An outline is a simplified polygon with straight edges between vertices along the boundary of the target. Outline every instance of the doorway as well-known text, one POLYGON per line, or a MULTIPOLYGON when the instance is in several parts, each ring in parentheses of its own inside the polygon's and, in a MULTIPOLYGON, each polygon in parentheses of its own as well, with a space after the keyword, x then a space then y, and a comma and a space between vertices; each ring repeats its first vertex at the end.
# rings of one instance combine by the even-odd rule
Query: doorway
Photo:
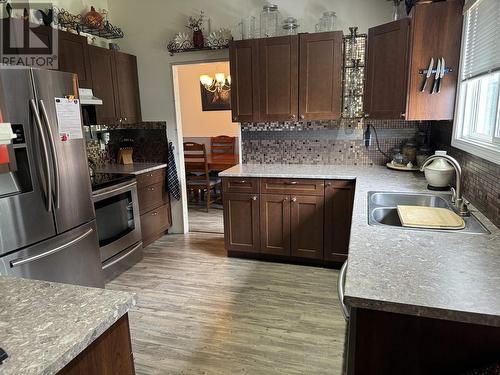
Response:
POLYGON ((185 199, 183 203, 183 215, 190 232, 223 233, 222 187, 217 173, 230 166, 227 162, 221 165, 212 162, 215 157, 230 158, 218 154, 221 152, 230 153, 230 150, 220 150, 215 142, 216 137, 225 136, 221 139, 234 142, 234 149, 232 153, 236 164, 240 163, 241 147, 241 131, 239 123, 232 123, 230 104, 224 102, 230 95, 230 79, 229 64, 227 60, 208 62, 194 62, 183 64, 173 65, 174 92, 176 113, 176 122, 178 138, 180 171, 179 176, 185 199), (183 149, 183 142, 194 144, 196 148, 203 147, 205 151, 206 159, 199 159, 200 154, 196 152, 186 151, 186 158, 183 149), (198 168, 201 162, 207 162, 208 176, 201 170, 193 169, 192 153, 198 156, 194 160, 198 168), (224 87, 215 87, 217 81, 221 83, 222 74, 226 81, 224 87), (206 177, 210 180, 210 189, 206 189, 206 177), (209 85, 209 77, 214 83, 213 87, 209 85), (224 98, 214 98, 214 93, 224 98), (207 198, 212 202, 207 205, 207 198), (200 185, 199 189, 196 184, 200 185))

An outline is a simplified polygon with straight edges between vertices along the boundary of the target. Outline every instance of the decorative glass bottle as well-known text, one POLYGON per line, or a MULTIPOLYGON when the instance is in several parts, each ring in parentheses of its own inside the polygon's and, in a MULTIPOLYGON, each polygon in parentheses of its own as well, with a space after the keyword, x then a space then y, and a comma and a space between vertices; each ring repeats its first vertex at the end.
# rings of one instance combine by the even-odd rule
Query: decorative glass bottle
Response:
POLYGON ((278 6, 274 4, 265 4, 262 11, 260 15, 260 37, 271 37, 278 36, 279 19, 279 15, 278 6))
POLYGON ((336 18, 336 13, 332 11, 326 11, 328 12, 324 12, 322 17, 320 21, 320 30, 323 32, 334 31, 335 20, 336 18))
POLYGON ((299 25, 297 19, 292 17, 287 17, 283 22, 282 28, 283 30, 282 34, 285 35, 296 35, 298 31, 299 25))

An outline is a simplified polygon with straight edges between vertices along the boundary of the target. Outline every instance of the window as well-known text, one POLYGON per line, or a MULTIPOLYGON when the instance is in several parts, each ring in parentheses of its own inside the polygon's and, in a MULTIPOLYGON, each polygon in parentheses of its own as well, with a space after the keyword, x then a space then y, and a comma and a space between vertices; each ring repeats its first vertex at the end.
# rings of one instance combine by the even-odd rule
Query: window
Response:
POLYGON ((500 0, 469 0, 464 7, 464 21, 462 43, 461 65, 460 69, 454 131, 452 145, 473 154, 494 162, 500 165, 500 118, 499 105, 500 95, 500 0))

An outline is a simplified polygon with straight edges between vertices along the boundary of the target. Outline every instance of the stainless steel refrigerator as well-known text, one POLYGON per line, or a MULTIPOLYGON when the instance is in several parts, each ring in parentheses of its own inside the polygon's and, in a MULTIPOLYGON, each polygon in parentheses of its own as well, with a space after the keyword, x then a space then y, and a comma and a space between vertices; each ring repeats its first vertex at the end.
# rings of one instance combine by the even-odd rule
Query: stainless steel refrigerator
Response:
POLYGON ((89 286, 104 287, 95 219, 84 138, 63 136, 60 130, 66 127, 57 112, 56 98, 78 98, 78 76, 69 73, 27 68, 0 68, 0 122, 11 123, 17 137, 9 148, 9 163, 0 165, 0 274, 89 286))

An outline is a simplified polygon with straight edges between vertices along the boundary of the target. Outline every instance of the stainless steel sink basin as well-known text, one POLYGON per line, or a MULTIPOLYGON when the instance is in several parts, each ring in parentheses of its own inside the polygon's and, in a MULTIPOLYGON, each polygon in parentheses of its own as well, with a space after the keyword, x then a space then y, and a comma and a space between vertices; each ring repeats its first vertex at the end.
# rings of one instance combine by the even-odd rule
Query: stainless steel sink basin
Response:
POLYGON ((490 233, 479 221, 475 216, 464 217, 465 224, 465 228, 460 230, 432 229, 424 229, 404 227, 402 225, 397 210, 397 205, 410 205, 432 207, 446 208, 455 211, 454 206, 451 201, 451 195, 447 194, 416 193, 390 192, 368 192, 368 199, 369 225, 378 226, 376 225, 389 226, 401 229, 409 230, 442 232, 453 233, 486 234, 490 233))

